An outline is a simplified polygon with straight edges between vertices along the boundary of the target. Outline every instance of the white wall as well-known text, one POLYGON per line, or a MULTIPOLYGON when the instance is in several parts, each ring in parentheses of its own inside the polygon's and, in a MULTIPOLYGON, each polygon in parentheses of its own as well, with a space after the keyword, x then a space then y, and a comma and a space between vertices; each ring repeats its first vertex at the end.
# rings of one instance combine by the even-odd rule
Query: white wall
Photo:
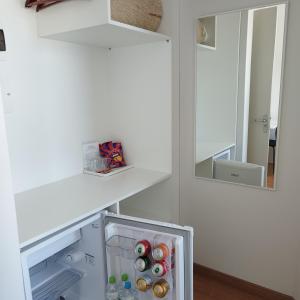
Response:
POLYGON ((216 50, 209 50, 198 46, 197 53, 197 114, 197 137, 198 141, 210 141, 236 143, 237 104, 238 84, 239 50, 240 32, 240 25, 241 17, 240 13, 231 13, 218 16, 216 30, 216 50))
POLYGON ((82 141, 93 140, 100 136, 105 136, 105 127, 100 128, 98 120, 106 117, 106 111, 102 107, 100 101, 107 102, 108 94, 106 81, 107 75, 107 50, 90 49, 80 46, 41 39, 37 35, 36 18, 34 10, 25 10, 23 1, 5 1, 4 9, 0 12, 3 16, 8 46, 8 62, 6 67, 0 69, 1 77, 4 83, 9 82, 9 86, 3 86, 10 93, 14 106, 14 112, 6 116, 10 152, 11 156, 14 191, 19 192, 81 172, 82 168, 82 161, 81 146, 82 141))
MULTIPOLYGON (((121 213, 166 221, 178 223, 179 219, 179 163, 179 110, 180 108, 179 99, 179 23, 179 0, 162 0, 164 13, 161 25, 159 31, 166 34, 171 37, 172 41, 172 117, 172 153, 170 158, 172 159, 172 178, 166 182, 153 187, 142 193, 122 202, 121 207, 121 213)), ((160 106, 158 106, 156 110, 160 111, 160 106)), ((157 128, 157 134, 160 134, 157 128)), ((153 119, 155 121, 155 115, 153 119)), ((156 76, 161 76, 157 74, 156 76)))
POLYGON ((274 55, 273 78, 272 86, 271 103, 271 127, 276 127, 278 124, 278 120, 280 105, 280 87, 282 72, 282 55, 284 44, 284 30, 286 11, 284 5, 279 5, 277 9, 276 31, 275 48, 274 55))
POLYGON ((167 182, 154 187, 121 203, 121 213, 135 216, 172 222, 178 222, 178 182, 177 172, 178 158, 172 145, 177 141, 172 139, 172 109, 171 68, 172 58, 170 54, 173 43, 161 42, 155 44, 113 49, 110 54, 109 61, 109 86, 112 109, 109 114, 113 117, 109 125, 113 137, 123 143, 129 165, 134 162, 135 166, 167 172, 173 171, 173 178, 167 182))
POLYGON ((112 137, 116 140, 120 140, 124 146, 127 160, 129 164, 133 163, 137 167, 168 172, 172 171, 172 127, 172 115, 171 111, 172 107, 171 70, 171 52, 172 46, 171 42, 162 41, 164 42, 128 47, 111 49, 109 57, 109 86, 111 111, 107 113, 112 117, 108 124, 112 137))
POLYGON ((278 191, 272 192, 223 183, 211 182, 194 178, 193 173, 194 165, 191 157, 194 157, 194 137, 193 100, 195 96, 195 54, 193 28, 195 19, 204 16, 242 8, 249 8, 255 5, 269 4, 277 2, 270 0, 229 0, 225 1, 188 0, 182 1, 181 62, 181 206, 181 222, 195 227, 195 261, 201 264, 278 291, 291 295, 295 293, 295 270, 299 255, 297 246, 300 226, 299 199, 300 159, 298 153, 300 142, 294 137, 298 135, 299 127, 296 121, 299 117, 300 106, 299 97, 299 85, 298 81, 300 66, 299 54, 300 50, 299 21, 300 4, 299 0, 291 0, 288 27, 287 54, 286 65, 284 75, 284 86, 281 128, 278 167, 278 191))
POLYGON ((0 95, 0 167, 0 238, 1 242, 0 253, 0 267, 1 271, 0 290, 0 299, 16 299, 20 300, 24 299, 24 294, 22 276, 21 265, 19 253, 17 227, 15 208, 15 205, 13 199, 13 194, 11 172, 9 162, 9 158, 4 116, 1 94, 0 95))

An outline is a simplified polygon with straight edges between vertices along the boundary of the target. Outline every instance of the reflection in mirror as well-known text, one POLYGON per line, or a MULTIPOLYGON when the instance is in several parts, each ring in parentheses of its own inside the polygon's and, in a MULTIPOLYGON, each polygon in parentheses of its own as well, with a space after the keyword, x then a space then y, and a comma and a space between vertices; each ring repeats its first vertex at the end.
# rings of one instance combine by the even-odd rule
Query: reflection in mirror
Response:
POLYGON ((207 17, 197 20, 197 87, 196 110, 196 159, 195 172, 197 177, 201 177, 266 188, 274 188, 278 141, 279 113, 281 93, 281 85, 285 32, 286 4, 276 6, 253 9, 207 17))

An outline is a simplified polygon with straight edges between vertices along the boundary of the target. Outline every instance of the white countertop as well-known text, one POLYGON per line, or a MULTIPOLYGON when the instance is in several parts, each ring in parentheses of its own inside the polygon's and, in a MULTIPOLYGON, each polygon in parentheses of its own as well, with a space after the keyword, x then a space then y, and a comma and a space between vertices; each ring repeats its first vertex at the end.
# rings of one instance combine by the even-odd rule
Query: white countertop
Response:
POLYGON ((234 143, 222 142, 198 142, 196 145, 196 164, 200 163, 226 150, 230 149, 236 145, 234 143))
POLYGON ((122 173, 108 177, 99 177, 91 175, 82 174, 53 183, 28 191, 15 195, 18 225, 19 231, 20 247, 22 248, 72 224, 109 207, 152 186, 169 178, 170 174, 157 171, 134 168, 122 173))

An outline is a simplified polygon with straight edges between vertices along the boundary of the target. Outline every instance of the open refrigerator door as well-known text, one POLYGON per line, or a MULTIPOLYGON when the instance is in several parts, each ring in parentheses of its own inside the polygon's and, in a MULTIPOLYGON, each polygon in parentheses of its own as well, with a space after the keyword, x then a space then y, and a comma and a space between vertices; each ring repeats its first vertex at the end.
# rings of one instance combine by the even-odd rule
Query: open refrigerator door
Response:
POLYGON ((188 227, 182 227, 170 224, 118 215, 108 214, 105 219, 106 224, 105 230, 107 265, 107 274, 121 279, 122 274, 127 274, 135 290, 135 299, 142 300, 162 299, 169 300, 193 300, 193 230, 188 227))

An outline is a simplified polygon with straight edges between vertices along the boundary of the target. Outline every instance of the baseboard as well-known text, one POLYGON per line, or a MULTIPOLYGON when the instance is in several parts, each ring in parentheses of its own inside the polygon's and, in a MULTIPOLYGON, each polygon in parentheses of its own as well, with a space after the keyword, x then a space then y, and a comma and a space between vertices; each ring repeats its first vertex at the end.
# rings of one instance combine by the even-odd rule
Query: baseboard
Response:
POLYGON ((292 297, 269 289, 246 281, 214 270, 194 263, 194 272, 207 277, 213 278, 218 281, 222 282, 235 288, 256 296, 261 298, 265 300, 294 300, 294 298, 292 297))

